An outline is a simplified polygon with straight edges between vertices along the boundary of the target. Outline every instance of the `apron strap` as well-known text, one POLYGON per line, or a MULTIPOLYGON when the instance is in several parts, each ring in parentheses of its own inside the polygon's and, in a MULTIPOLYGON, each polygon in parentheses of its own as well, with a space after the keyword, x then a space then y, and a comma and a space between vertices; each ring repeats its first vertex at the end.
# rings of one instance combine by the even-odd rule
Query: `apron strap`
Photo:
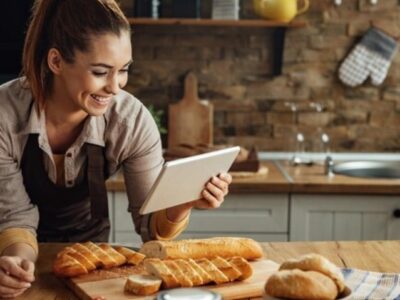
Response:
POLYGON ((104 175, 105 168, 104 159, 103 149, 102 147, 90 144, 86 144, 87 148, 88 160, 88 184, 91 201, 91 215, 92 219, 97 219, 108 218, 108 204, 107 193, 104 175))

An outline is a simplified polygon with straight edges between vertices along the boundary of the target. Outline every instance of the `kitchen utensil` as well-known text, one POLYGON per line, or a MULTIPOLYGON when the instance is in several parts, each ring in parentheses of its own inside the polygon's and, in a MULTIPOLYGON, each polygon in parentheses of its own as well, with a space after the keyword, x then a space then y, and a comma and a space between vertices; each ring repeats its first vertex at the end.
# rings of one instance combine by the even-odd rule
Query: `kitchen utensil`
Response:
POLYGON ((256 14, 264 18, 270 19, 276 21, 289 22, 297 15, 306 12, 309 7, 309 0, 303 0, 304 4, 302 8, 298 8, 298 0, 253 0, 253 8, 256 14))
POLYGON ((199 100, 198 95, 197 77, 191 72, 185 77, 184 92, 184 97, 179 103, 169 105, 168 130, 168 147, 170 147, 181 144, 196 144, 200 143, 205 144, 213 144, 213 105, 204 100, 199 100))

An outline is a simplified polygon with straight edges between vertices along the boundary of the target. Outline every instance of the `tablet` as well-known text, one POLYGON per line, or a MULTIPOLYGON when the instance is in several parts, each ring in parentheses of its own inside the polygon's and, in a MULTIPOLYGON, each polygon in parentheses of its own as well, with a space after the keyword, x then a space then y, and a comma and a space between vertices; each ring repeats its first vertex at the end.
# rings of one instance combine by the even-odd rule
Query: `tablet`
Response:
POLYGON ((223 172, 227 172, 234 161, 240 150, 240 146, 236 146, 192 156, 167 162, 163 165, 162 169, 148 194, 146 199, 139 212, 141 214, 146 214, 202 198, 201 193, 207 183, 211 177, 223 172))

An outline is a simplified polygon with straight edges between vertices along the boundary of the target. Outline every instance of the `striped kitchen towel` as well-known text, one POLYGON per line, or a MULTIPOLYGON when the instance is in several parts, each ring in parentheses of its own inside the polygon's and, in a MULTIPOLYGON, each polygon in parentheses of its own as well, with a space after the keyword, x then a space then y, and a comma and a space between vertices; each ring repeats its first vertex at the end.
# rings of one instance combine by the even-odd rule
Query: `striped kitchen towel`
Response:
POLYGON ((380 273, 354 269, 348 269, 344 268, 342 272, 345 278, 346 285, 353 291, 349 299, 358 300, 374 300, 393 299, 400 300, 400 274, 394 273, 380 273))

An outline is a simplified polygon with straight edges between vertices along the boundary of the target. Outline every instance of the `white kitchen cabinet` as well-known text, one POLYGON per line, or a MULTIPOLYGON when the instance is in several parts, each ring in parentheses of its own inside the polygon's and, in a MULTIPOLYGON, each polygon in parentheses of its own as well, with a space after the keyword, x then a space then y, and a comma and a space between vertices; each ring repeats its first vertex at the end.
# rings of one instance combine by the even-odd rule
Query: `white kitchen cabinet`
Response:
MULTIPOLYGON (((177 239, 196 238, 203 238, 219 236, 239 236, 250 237, 260 241, 288 241, 288 220, 289 202, 287 194, 263 194, 230 194, 226 199, 220 208, 213 210, 193 210, 190 218, 190 222, 187 229, 177 239)), ((130 213, 127 212, 128 200, 125 192, 113 192, 113 210, 114 218, 112 229, 112 242, 123 243, 141 243, 141 237, 135 233, 130 213)))
POLYGON ((400 239, 400 219, 393 217, 393 212, 400 207, 400 196, 376 195, 352 195, 292 194, 290 202, 290 241, 316 241, 339 240, 375 240, 400 239))

